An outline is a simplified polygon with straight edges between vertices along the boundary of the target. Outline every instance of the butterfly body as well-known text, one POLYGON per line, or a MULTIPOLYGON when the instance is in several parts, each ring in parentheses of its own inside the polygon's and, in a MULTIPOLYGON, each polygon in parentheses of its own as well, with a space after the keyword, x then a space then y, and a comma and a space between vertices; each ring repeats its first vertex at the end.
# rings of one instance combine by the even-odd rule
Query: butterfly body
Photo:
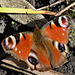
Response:
POLYGON ((34 32, 25 32, 12 35, 6 38, 2 41, 2 46, 5 51, 6 52, 14 56, 16 59, 21 60, 27 63, 29 67, 33 68, 31 69, 36 69, 42 71, 48 70, 52 68, 52 67, 54 68, 58 67, 67 62, 66 53, 68 53, 68 48, 66 44, 68 27, 70 26, 69 21, 68 23, 68 18, 66 16, 62 16, 58 18, 58 21, 54 21, 54 22, 52 21, 48 23, 45 25, 44 25, 40 30, 37 26, 34 32))

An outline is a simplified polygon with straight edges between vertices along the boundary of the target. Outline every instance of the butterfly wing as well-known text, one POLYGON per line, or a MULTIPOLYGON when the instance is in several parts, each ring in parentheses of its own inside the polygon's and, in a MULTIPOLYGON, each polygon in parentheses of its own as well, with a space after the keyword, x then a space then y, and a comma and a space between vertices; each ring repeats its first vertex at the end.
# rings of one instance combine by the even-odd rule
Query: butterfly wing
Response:
POLYGON ((41 71, 45 71, 51 69, 51 65, 49 59, 48 61, 48 57, 42 52, 42 48, 41 50, 40 47, 37 49, 33 48, 35 49, 30 51, 32 52, 29 53, 29 56, 27 60, 26 61, 29 66, 33 69, 35 69, 41 71))
POLYGON ((2 41, 2 46, 5 51, 6 52, 12 55, 18 59, 18 60, 22 60, 26 62, 32 69, 35 69, 43 71, 51 69, 52 65, 54 67, 58 67, 63 64, 67 61, 66 57, 66 53, 69 52, 63 48, 65 47, 67 50, 66 46, 67 45, 63 43, 66 43, 67 36, 67 32, 69 24, 66 17, 65 16, 62 18, 63 17, 59 18, 59 22, 60 20, 62 24, 60 25, 55 26, 57 25, 55 24, 54 24, 56 21, 53 23, 52 21, 50 25, 46 25, 42 28, 42 32, 39 31, 39 29, 35 31, 35 33, 28 32, 16 34, 14 35, 12 35, 6 38, 2 41), (57 41, 59 42, 58 44, 59 46, 59 50, 57 46, 57 41), (53 44, 54 41, 51 40, 55 40, 56 42, 56 44, 53 44), (63 51, 62 53, 60 52, 63 51))
POLYGON ((69 21, 69 17, 64 16, 60 16, 59 18, 52 21, 51 21, 42 27, 42 31, 44 35, 51 39, 55 41, 57 41, 64 44, 65 43, 67 42, 68 29, 70 25, 69 21))
POLYGON ((26 60, 28 57, 28 53, 29 55, 33 42, 33 34, 31 33, 18 33, 20 34, 11 35, 3 40, 2 42, 2 46, 5 51, 6 52, 10 54, 19 60, 22 59, 22 60, 26 60))
POLYGON ((70 52, 68 50, 67 44, 66 46, 67 40, 68 30, 70 25, 69 21, 69 17, 63 16, 58 17, 60 18, 51 21, 42 27, 42 31, 41 29, 42 35, 44 35, 46 41, 45 41, 48 48, 49 54, 48 53, 49 56, 51 65, 55 68, 60 66, 67 62, 66 53, 70 52))
MULTIPOLYGON (((21 60, 27 63, 30 68, 39 70, 44 71, 50 69, 51 67, 50 63, 47 57, 48 56, 44 56, 46 55, 42 52, 44 50, 39 48, 43 48, 40 46, 40 47, 34 43, 37 43, 34 41, 35 37, 34 39, 34 34, 30 32, 22 32, 24 33, 20 33, 12 35, 9 36, 2 41, 2 46, 6 53, 7 52, 9 54, 10 54, 18 60, 21 60)), ((40 42, 39 44, 41 44, 40 42)))
MULTIPOLYGON (((62 65, 67 62, 66 53, 68 53, 68 48, 66 44, 63 44, 63 46, 59 43, 57 41, 56 46, 52 44, 54 43, 48 38, 46 38, 46 42, 49 52, 49 54, 50 62, 53 68, 56 68, 62 65), (59 45, 59 46, 58 47, 58 45, 59 45)), ((54 40, 54 42, 55 42, 55 41, 54 40)))

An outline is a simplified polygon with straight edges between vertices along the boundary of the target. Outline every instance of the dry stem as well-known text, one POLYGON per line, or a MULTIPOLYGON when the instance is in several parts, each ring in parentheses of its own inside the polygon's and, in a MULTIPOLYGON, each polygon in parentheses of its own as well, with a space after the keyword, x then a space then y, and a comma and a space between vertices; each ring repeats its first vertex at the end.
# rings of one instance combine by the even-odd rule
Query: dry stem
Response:
POLYGON ((75 5, 75 2, 71 4, 64 9, 60 11, 60 12, 55 15, 56 16, 58 16, 62 14, 62 13, 70 8, 75 5))
POLYGON ((60 0, 50 5, 42 7, 36 10, 38 10, 47 9, 45 8, 51 7, 60 3, 64 1, 65 0, 60 0))

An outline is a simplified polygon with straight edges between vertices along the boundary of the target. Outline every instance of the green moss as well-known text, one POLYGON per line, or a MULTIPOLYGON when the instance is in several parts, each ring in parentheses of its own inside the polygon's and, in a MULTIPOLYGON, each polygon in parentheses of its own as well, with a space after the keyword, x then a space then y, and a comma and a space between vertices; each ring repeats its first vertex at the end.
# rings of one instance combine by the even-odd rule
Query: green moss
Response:
POLYGON ((60 73, 62 70, 63 69, 59 69, 60 73))
POLYGON ((49 11, 49 8, 47 8, 47 11, 49 11))
POLYGON ((74 17, 74 13, 70 13, 70 16, 74 17))
POLYGON ((72 30, 69 31, 72 32, 72 30))
POLYGON ((11 23, 12 24, 16 24, 13 20, 11 23))
POLYGON ((68 40, 71 41, 70 37, 68 40))

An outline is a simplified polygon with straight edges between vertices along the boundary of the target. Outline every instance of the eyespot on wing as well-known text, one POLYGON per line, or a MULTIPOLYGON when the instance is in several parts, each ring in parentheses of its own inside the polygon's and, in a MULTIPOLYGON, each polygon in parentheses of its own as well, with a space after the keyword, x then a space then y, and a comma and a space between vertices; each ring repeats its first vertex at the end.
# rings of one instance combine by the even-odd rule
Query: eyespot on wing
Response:
POLYGON ((20 34, 15 34, 10 36, 6 38, 2 41, 2 46, 5 52, 6 52, 12 55, 16 58, 21 58, 19 59, 23 60, 27 59, 29 53, 31 49, 33 42, 33 34, 31 33, 18 33, 20 34))

